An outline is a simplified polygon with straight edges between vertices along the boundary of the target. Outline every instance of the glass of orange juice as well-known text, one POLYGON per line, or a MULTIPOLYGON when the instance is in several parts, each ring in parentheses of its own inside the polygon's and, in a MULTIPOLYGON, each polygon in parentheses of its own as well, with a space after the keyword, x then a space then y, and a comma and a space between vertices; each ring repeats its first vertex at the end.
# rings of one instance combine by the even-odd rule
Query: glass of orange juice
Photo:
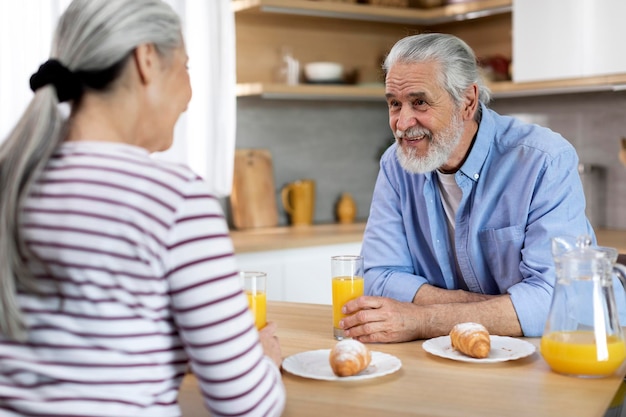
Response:
POLYGON ((253 271, 240 271, 240 277, 243 283, 244 291, 247 297, 249 307, 254 317, 256 327, 260 330, 266 325, 267 298, 266 295, 266 280, 267 274, 263 272, 253 271))
POLYGON ((346 316, 340 312, 345 303, 364 294, 363 261, 363 257, 356 255, 341 255, 331 257, 332 293, 333 315, 333 335, 335 339, 340 340, 345 338, 343 330, 339 328, 339 321, 346 316))

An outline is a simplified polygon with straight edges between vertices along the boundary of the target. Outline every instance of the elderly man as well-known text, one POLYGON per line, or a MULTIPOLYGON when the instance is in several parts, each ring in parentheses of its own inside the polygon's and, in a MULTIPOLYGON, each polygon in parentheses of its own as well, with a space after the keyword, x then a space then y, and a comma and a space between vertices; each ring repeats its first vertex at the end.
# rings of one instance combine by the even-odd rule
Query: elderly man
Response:
POLYGON ((585 216, 585 198, 577 169, 578 159, 575 149, 560 135, 548 129, 503 116, 487 108, 491 95, 481 79, 474 53, 463 41, 451 35, 431 33, 405 37, 392 48, 384 63, 386 91, 390 126, 397 141, 383 154, 363 243, 366 295, 345 304, 344 312, 351 315, 340 323, 346 335, 364 342, 398 342, 447 335, 455 324, 468 321, 482 323, 493 334, 516 336, 538 336, 542 334, 551 300, 555 278, 549 240, 554 236, 587 234, 595 238, 593 230, 585 216))

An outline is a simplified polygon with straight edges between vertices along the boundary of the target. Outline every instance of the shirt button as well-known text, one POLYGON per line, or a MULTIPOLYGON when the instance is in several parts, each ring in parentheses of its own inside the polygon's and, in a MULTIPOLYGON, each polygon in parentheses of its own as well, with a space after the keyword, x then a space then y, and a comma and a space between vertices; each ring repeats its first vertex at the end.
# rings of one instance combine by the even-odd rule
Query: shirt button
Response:
POLYGON ((474 174, 474 179, 478 180, 477 179, 479 178, 479 174, 477 173, 474 174))

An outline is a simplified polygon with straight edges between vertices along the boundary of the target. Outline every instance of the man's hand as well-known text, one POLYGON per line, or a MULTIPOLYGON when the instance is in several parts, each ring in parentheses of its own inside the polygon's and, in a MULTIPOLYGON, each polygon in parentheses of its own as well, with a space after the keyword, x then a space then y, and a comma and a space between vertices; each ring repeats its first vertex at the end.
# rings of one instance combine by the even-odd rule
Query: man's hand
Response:
POLYGON ((363 342, 400 342, 418 339, 421 335, 420 326, 424 326, 419 319, 419 307, 411 303, 398 301, 388 298, 382 297, 362 296, 345 304, 342 311, 349 316, 340 321, 339 327, 344 329, 346 337, 351 337, 363 342))
POLYGON ((475 322, 483 324, 491 334, 517 337, 522 335, 522 330, 509 295, 481 296, 482 301, 464 302, 454 302, 437 304, 419 305, 409 302, 401 302, 385 297, 362 296, 345 304, 342 311, 349 316, 340 321, 339 325, 344 331, 347 337, 351 337, 363 342, 401 342, 447 335, 455 324, 463 322, 475 322))

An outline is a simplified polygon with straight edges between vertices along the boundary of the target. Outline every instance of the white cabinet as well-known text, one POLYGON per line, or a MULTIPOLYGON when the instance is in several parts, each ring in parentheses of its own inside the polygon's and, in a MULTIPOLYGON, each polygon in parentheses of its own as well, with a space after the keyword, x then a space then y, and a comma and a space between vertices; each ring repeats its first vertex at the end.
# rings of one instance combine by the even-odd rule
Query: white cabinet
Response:
POLYGON ((330 257, 336 255, 350 255, 359 254, 361 249, 361 242, 310 247, 294 249, 245 253, 241 253, 236 255, 239 270, 254 270, 267 272, 267 295, 269 300, 323 304, 332 304, 330 257))
POLYGON ((626 15, 626 2, 622 0, 513 0, 513 78, 515 82, 537 81, 610 75, 626 73, 626 54, 622 52, 622 45, 626 30, 623 20, 626 15))

